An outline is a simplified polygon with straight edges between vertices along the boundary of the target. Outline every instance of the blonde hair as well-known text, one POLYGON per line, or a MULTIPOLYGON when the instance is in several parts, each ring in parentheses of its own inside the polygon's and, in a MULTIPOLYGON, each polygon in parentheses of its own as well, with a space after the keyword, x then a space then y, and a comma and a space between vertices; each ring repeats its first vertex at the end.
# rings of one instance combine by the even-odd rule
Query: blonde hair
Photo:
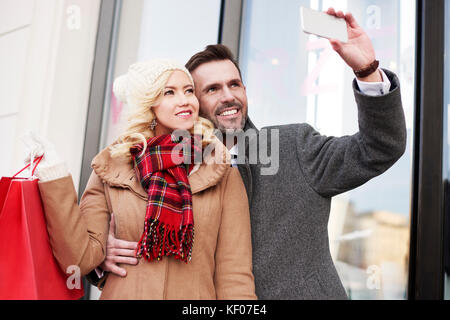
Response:
MULTIPOLYGON (((164 87, 173 71, 178 70, 185 72, 194 86, 192 78, 187 70, 171 61, 165 60, 155 60, 153 61, 136 63, 130 66, 128 73, 119 77, 114 81, 113 88, 113 92, 118 100, 128 105, 131 109, 128 119, 127 126, 124 132, 110 148, 110 153, 113 158, 123 156, 127 157, 131 160, 130 148, 136 144, 143 143, 145 151, 147 144, 147 140, 155 136, 154 130, 149 127, 153 119, 157 120, 151 106, 157 105, 163 94, 164 87)), ((199 117, 190 131, 191 134, 198 134, 202 135, 202 146, 204 147, 213 141, 214 130, 214 126, 209 120, 199 117)))

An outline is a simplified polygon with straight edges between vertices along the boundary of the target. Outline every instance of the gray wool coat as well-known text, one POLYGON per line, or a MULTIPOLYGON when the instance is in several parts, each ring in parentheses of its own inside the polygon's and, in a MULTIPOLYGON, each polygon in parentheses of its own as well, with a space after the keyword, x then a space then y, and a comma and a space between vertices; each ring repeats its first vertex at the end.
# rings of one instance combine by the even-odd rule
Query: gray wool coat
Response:
MULTIPOLYGON (((384 70, 391 81, 391 89, 388 94, 376 97, 366 96, 359 91, 356 81, 352 82, 358 109, 359 132, 351 136, 329 137, 321 135, 309 125, 304 123, 269 127, 265 129, 279 129, 279 169, 275 175, 261 175, 261 169, 268 166, 258 161, 252 164, 248 163, 249 141, 237 147, 241 156, 241 151, 246 149, 245 164, 237 165, 246 187, 250 205, 253 254, 253 269, 256 287, 256 293, 259 299, 347 299, 346 293, 339 278, 330 254, 327 227, 332 197, 357 187, 390 168, 403 155, 406 145, 406 128, 398 78, 391 72, 384 70)), ((248 120, 245 129, 255 128, 248 120)), ((271 150, 269 137, 267 149, 271 150)), ((260 130, 256 138, 260 138, 260 130)))

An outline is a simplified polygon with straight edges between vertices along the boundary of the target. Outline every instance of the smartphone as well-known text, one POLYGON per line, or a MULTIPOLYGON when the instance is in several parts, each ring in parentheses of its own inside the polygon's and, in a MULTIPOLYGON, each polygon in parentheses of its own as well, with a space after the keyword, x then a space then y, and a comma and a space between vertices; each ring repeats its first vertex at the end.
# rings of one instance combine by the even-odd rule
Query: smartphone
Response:
POLYGON ((345 19, 335 17, 323 12, 318 11, 303 7, 300 7, 300 11, 302 28, 305 33, 312 34, 322 37, 330 39, 336 39, 342 42, 348 42, 347 24, 345 19))

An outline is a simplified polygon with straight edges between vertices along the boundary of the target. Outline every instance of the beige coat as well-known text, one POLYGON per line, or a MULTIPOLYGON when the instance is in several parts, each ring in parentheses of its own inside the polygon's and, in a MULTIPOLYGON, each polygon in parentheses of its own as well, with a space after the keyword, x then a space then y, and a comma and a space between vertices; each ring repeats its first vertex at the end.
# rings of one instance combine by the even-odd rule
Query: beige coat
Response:
MULTIPOLYGON (((193 197, 193 205, 195 236, 191 263, 187 264, 171 257, 165 257, 160 261, 149 262, 141 258, 136 266, 123 264, 119 266, 127 270, 127 276, 123 278, 113 274, 109 274, 100 299, 256 299, 252 266, 252 260, 249 209, 246 192, 238 170, 230 167, 228 150, 216 140, 216 152, 226 163, 202 163, 198 169, 189 176, 193 197)), ((92 162, 93 171, 79 205, 71 177, 40 183, 40 190, 44 204, 50 240, 54 254, 61 267, 65 270, 72 264, 80 267, 82 276, 88 274, 105 259, 106 245, 111 211, 115 216, 116 227, 115 236, 120 239, 138 242, 143 231, 147 200, 147 195, 137 179, 132 165, 123 159, 110 157, 109 152, 106 148, 96 156, 92 162)))

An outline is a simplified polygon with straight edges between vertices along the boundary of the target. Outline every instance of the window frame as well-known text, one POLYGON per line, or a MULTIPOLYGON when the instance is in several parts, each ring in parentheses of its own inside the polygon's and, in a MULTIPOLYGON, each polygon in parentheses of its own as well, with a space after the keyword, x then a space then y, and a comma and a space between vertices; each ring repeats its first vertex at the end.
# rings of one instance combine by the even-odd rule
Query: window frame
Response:
MULTIPOLYGON (((85 189, 92 170, 90 165, 92 160, 99 151, 101 145, 103 116, 108 95, 107 91, 110 86, 115 47, 117 41, 120 13, 122 0, 102 0, 100 7, 96 43, 95 48, 94 61, 92 70, 90 91, 88 104, 82 162, 80 176, 80 181, 78 190, 79 200, 85 189)), ((82 300, 88 300, 90 297, 90 284, 83 276, 83 283, 85 294, 82 300)))
POLYGON ((410 257, 409 270, 408 296, 409 300, 436 299, 442 299, 444 294, 444 272, 443 267, 444 233, 444 192, 443 169, 443 137, 444 91, 444 58, 445 0, 417 0, 416 5, 416 77, 415 110, 414 120, 415 126, 414 134, 411 211, 410 257))

